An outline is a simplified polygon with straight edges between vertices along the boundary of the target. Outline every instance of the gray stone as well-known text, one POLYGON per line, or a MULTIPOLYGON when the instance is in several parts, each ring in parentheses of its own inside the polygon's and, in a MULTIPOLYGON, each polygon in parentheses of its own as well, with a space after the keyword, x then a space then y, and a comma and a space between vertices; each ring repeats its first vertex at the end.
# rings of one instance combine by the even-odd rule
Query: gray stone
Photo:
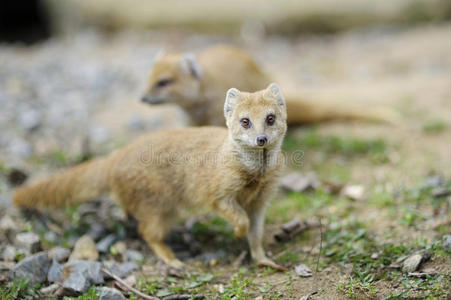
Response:
POLYGON ((139 269, 140 267, 137 263, 133 262, 127 262, 119 264, 118 264, 114 261, 105 261, 103 263, 106 269, 110 271, 113 274, 121 278, 124 278, 132 272, 139 269))
POLYGON ((34 110, 29 110, 24 112, 19 115, 19 123, 20 125, 24 130, 31 131, 38 128, 41 124, 42 116, 38 111, 34 110))
POLYGON ((218 260, 222 260, 226 258, 227 256, 226 252, 223 250, 219 250, 215 252, 209 252, 203 253, 197 256, 196 257, 197 260, 201 260, 205 262, 206 264, 210 264, 212 262, 210 261, 218 260))
POLYGON ((45 241, 52 243, 54 243, 54 244, 58 242, 58 234, 54 233, 56 232, 51 231, 47 231, 46 233, 45 231, 44 237, 45 241))
POLYGON ((40 250, 41 246, 41 242, 40 238, 36 233, 32 232, 26 232, 24 233, 20 233, 16 235, 15 243, 18 248, 22 249, 28 253, 34 253, 40 250))
POLYGON ((19 263, 10 271, 8 275, 11 279, 20 278, 29 278, 32 285, 39 283, 45 282, 47 278, 47 274, 50 267, 51 262, 46 252, 41 252, 24 259, 19 263))
POLYGON ((88 235, 83 235, 75 244, 74 249, 72 253, 69 258, 69 261, 84 260, 95 261, 99 258, 99 254, 96 248, 96 245, 93 239, 88 235))
POLYGON ((110 138, 111 135, 107 128, 101 127, 102 126, 99 126, 91 128, 89 135, 90 141, 94 144, 100 144, 106 141, 110 138))
POLYGON ((62 285, 63 291, 63 295, 72 296, 76 296, 84 293, 88 291, 91 285, 91 284, 85 276, 81 273, 75 273, 70 276, 64 281, 62 285))
POLYGON ((418 269, 423 259, 423 255, 419 254, 414 254, 406 259, 403 263, 402 270, 407 273, 414 272, 418 269))
POLYGON ((134 116, 127 121, 127 128, 130 130, 135 131, 139 131, 146 130, 146 124, 143 120, 138 117, 134 116))
POLYGON ((313 189, 317 188, 320 184, 315 173, 303 174, 299 172, 292 172, 282 177, 279 181, 281 187, 287 191, 302 192, 309 188, 313 188, 313 189))
POLYGON ((74 260, 76 261, 71 261, 65 264, 63 268, 64 274, 69 274, 69 276, 72 274, 79 273, 83 274, 92 284, 100 284, 104 282, 104 277, 102 271, 101 272, 102 265, 100 262, 86 261, 78 260, 74 260))
MULTIPOLYGON (((0 208, 10 208, 12 205, 12 201, 11 196, 2 194, 4 195, 0 195, 0 208)), ((0 190, 2 186, 2 185, 1 181, 0 184, 0 190)), ((17 229, 16 227, 15 229, 17 229)))
POLYGON ((144 261, 144 256, 141 252, 134 250, 130 250, 132 249, 128 250, 127 250, 125 254, 125 259, 129 261, 141 262, 144 261))
POLYGON ((112 234, 109 234, 98 242, 96 248, 97 246, 97 250, 102 253, 106 253, 108 252, 110 247, 117 239, 116 235, 112 234))
POLYGON ((16 256, 17 254, 17 250, 14 246, 10 245, 7 245, 2 253, 2 260, 7 261, 15 261, 16 256))
POLYGON ((99 289, 100 293, 99 294, 99 300, 124 300, 126 299, 122 293, 118 290, 113 288, 103 287, 99 289))
POLYGON ((66 243, 66 245, 70 248, 74 248, 76 243, 77 243, 78 239, 79 241, 80 236, 73 234, 72 234, 67 238, 66 243))
POLYGON ((6 215, 0 219, 0 231, 5 233, 15 231, 17 227, 16 224, 10 216, 6 215))
POLYGON ((103 225, 96 224, 92 224, 90 229, 88 233, 92 238, 94 241, 98 241, 105 235, 106 231, 105 227, 101 226, 103 225))
POLYGON ((12 262, 0 261, 0 271, 8 271, 14 268, 15 264, 16 266, 15 262, 12 262))
POLYGON ((422 182, 421 186, 424 188, 435 188, 439 187, 443 185, 445 181, 442 175, 433 175, 428 177, 422 182))
POLYGON ((60 247, 54 247, 56 248, 52 248, 49 252, 49 258, 57 261, 58 262, 62 262, 68 259, 71 253, 71 252, 69 249, 60 247))
POLYGON ((312 276, 312 272, 310 268, 304 264, 300 264, 296 266, 295 265, 295 270, 296 274, 300 276, 301 277, 310 277, 312 276))
POLYGON ((53 259, 52 264, 48 272, 47 276, 47 280, 52 283, 61 281, 62 277, 63 266, 60 264, 59 264, 57 260, 53 259))
POLYGON ((9 152, 22 158, 27 158, 31 156, 33 151, 32 152, 32 148, 31 144, 22 139, 18 138, 15 138, 9 142, 9 152))
POLYGON ((127 249, 126 243, 122 241, 121 241, 114 243, 115 244, 111 247, 113 248, 122 256, 124 256, 127 249))

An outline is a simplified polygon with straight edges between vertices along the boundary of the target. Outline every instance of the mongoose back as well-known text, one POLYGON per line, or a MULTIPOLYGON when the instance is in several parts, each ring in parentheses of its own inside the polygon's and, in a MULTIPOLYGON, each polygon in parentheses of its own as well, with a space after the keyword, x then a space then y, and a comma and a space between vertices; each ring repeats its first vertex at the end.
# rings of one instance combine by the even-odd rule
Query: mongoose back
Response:
MULTIPOLYGON (((223 96, 230 87, 235 87, 241 90, 252 92, 265 88, 273 80, 262 71, 250 55, 244 51, 230 46, 219 45, 208 48, 198 54, 196 58, 193 54, 171 53, 157 55, 149 77, 147 90, 142 98, 143 102, 153 105, 164 103, 172 103, 182 107, 191 119, 193 125, 206 125, 225 126, 222 116, 223 96)), ((362 120, 391 122, 395 119, 392 111, 385 108, 363 108, 348 103, 324 102, 309 100, 304 98, 297 93, 289 94, 285 93, 289 125, 297 125, 305 123, 311 123, 334 120, 362 120)))
POLYGON ((156 255, 170 265, 176 267, 182 267, 181 263, 164 243, 163 239, 177 215, 177 211, 183 207, 202 206, 218 214, 234 226, 234 233, 237 238, 247 236, 252 256, 258 264, 282 269, 266 256, 262 246, 265 207, 276 191, 278 179, 283 163, 281 147, 286 131, 286 104, 277 84, 270 84, 267 89, 253 93, 241 92, 237 89, 233 88, 228 91, 223 109, 228 129, 220 127, 202 127, 163 131, 151 133, 106 157, 82 164, 33 185, 19 188, 12 199, 16 206, 34 208, 66 205, 72 203, 86 201, 102 194, 109 193, 119 201, 125 211, 137 219, 139 232, 156 255))

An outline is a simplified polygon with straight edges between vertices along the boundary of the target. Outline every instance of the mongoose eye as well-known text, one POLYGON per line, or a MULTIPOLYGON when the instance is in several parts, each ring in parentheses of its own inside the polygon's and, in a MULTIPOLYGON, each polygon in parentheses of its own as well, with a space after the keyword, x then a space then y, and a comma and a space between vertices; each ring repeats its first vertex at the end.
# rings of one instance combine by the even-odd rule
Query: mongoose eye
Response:
POLYGON ((268 115, 266 119, 266 123, 271 126, 275 123, 275 116, 273 115, 268 115))
POLYGON ((241 125, 245 128, 246 128, 246 129, 250 127, 250 120, 246 118, 244 118, 240 120, 241 125))
POLYGON ((161 88, 166 86, 172 83, 173 81, 174 80, 168 78, 166 79, 162 79, 158 81, 157 80, 156 87, 161 88))

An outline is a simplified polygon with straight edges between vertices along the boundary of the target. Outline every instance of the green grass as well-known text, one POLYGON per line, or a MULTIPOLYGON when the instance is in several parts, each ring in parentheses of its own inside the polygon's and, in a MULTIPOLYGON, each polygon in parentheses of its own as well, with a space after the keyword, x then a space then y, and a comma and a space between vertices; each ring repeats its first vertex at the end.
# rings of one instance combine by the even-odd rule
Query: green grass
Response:
POLYGON ((447 203, 446 197, 440 197, 434 196, 434 192, 438 189, 446 190, 451 188, 451 182, 445 182, 439 187, 432 187, 421 184, 418 187, 397 189, 396 192, 389 192, 384 189, 377 189, 376 192, 374 187, 368 198, 368 203, 374 205, 379 208, 387 208, 389 212, 390 216, 398 220, 398 223, 404 226, 413 226, 423 221, 427 218, 427 214, 432 210, 438 211, 446 209, 447 203))
POLYGON ((396 205, 396 200, 395 196, 391 193, 385 190, 379 190, 381 191, 376 191, 370 194, 369 199, 368 197, 368 202, 375 205, 379 208, 387 208, 396 205))
POLYGON ((348 296, 354 298, 359 298, 363 293, 367 297, 374 297, 376 289, 374 285, 374 277, 370 274, 362 275, 360 276, 351 276, 347 281, 337 284, 336 288, 348 296))
POLYGON ((99 295, 99 293, 98 289, 94 286, 92 286, 89 290, 89 291, 82 295, 78 297, 67 297, 67 296, 62 299, 66 300, 70 300, 68 299, 75 300, 94 300, 98 299, 99 295))
POLYGON ((437 120, 434 120, 424 123, 422 128, 424 133, 432 134, 439 133, 445 131, 448 127, 447 123, 444 121, 439 119, 435 119, 437 120))
POLYGON ((28 283, 28 280, 21 279, 19 280, 15 280, 6 285, 0 287, 0 299, 9 300, 18 299, 28 297, 39 297, 39 289, 40 285, 32 286, 28 283))
POLYGON ((318 150, 330 155, 340 155, 348 158, 358 156, 368 156, 375 162, 387 162, 388 158, 387 154, 388 150, 388 146, 384 140, 380 139, 362 139, 350 137, 337 136, 331 135, 327 136, 319 134, 315 129, 310 129, 302 134, 302 136, 298 138, 288 135, 285 139, 283 147, 284 151, 305 150, 318 150))
POLYGON ((337 202, 343 199, 332 195, 321 189, 318 189, 312 192, 304 192, 300 193, 294 192, 273 201, 271 203, 266 215, 266 219, 268 223, 277 223, 289 221, 291 219, 296 215, 301 212, 306 215, 312 216, 316 214, 333 202, 337 202))
POLYGON ((295 192, 292 192, 287 195, 275 199, 271 202, 266 214, 266 223, 282 223, 291 220, 292 218, 301 214, 307 218, 309 218, 327 213, 327 210, 333 206, 337 210, 337 214, 341 217, 347 216, 351 212, 353 208, 350 204, 349 200, 344 197, 338 195, 334 195, 320 188, 313 191, 308 191, 299 193, 295 192))
POLYGON ((252 284, 251 278, 245 278, 244 275, 247 270, 242 268, 231 278, 230 282, 230 286, 225 289, 223 294, 219 298, 223 300, 232 299, 238 299, 242 300, 249 299, 249 288, 252 284))
POLYGON ((396 279, 401 282, 401 287, 400 291, 392 292, 383 299, 399 299, 403 298, 428 299, 449 299, 450 294, 449 285, 451 281, 451 274, 445 274, 443 275, 433 277, 428 275, 426 278, 412 278, 405 275, 401 275, 396 279))
POLYGON ((417 292, 421 290, 421 297, 437 296, 444 292, 447 279, 449 282, 449 274, 442 274, 435 277, 428 277, 423 279, 411 278, 397 270, 388 268, 389 265, 393 263, 402 256, 409 255, 419 250, 426 250, 431 252, 433 257, 441 257, 445 254, 440 238, 429 244, 426 239, 420 239, 404 244, 397 244, 381 241, 371 234, 367 225, 359 222, 352 222, 345 225, 333 225, 324 233, 323 254, 321 266, 324 267, 332 263, 345 266, 343 265, 352 264, 352 270, 348 280, 341 282, 336 286, 338 290, 350 297, 361 298, 363 294, 366 297, 373 297, 376 291, 375 283, 380 280, 386 280, 390 282, 396 282, 402 277, 404 284, 402 292, 392 294, 392 297, 401 297, 413 291, 417 292), (377 257, 371 258, 371 253, 377 253, 377 257))
MULTIPOLYGON (((145 294, 160 297, 164 297, 176 294, 194 294, 208 292, 208 286, 206 289, 205 286, 216 277, 210 273, 194 272, 196 273, 187 273, 181 278, 167 277, 149 280, 142 277, 137 279, 136 288, 145 294)), ((132 295, 129 299, 138 299, 136 295, 132 295)))

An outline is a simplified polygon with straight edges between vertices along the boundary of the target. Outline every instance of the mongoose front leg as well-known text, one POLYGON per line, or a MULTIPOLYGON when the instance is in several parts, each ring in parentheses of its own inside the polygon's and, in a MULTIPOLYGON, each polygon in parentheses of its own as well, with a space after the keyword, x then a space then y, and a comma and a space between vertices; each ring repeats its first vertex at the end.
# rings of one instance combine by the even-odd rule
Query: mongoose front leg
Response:
POLYGON ((254 206, 247 209, 250 220, 250 229, 247 238, 248 240, 252 258, 256 261, 259 266, 267 266, 279 270, 284 271, 288 270, 286 268, 279 265, 267 257, 264 251, 262 243, 264 227, 265 203, 260 203, 257 207, 254 206))
POLYGON ((246 236, 249 230, 249 219, 245 210, 233 199, 225 199, 218 202, 213 205, 213 210, 215 211, 222 217, 227 221, 231 223, 234 227, 234 233, 235 237, 240 238, 246 236))

